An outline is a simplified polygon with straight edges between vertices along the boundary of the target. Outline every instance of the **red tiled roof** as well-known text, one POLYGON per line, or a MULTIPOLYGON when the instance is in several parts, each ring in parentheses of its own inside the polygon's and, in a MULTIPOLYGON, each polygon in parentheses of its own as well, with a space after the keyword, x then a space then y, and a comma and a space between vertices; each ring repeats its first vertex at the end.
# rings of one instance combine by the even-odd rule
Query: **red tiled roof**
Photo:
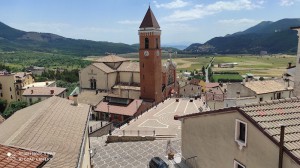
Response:
POLYGON ((66 90, 66 88, 54 87, 31 87, 27 89, 26 89, 23 94, 23 96, 51 96, 56 95, 56 96, 62 93, 66 90))
POLYGON ((17 168, 31 168, 42 167, 52 156, 48 154, 41 153, 29 150, 27 150, 15 147, 7 146, 0 144, 0 167, 2 168, 6 167, 8 168, 12 167, 17 168))
POLYGON ((104 112, 108 113, 124 115, 128 116, 132 116, 136 113, 138 109, 141 105, 142 104, 142 100, 138 99, 134 99, 130 104, 126 106, 127 105, 121 105, 111 104, 107 102, 100 102, 97 106, 95 110, 97 112, 104 112))
POLYGON ((140 69, 139 62, 123 62, 118 68, 117 70, 119 71, 128 72, 140 72, 140 69))
POLYGON ((250 121, 253 125, 273 142, 277 145, 279 145, 280 137, 280 126, 282 123, 285 127, 284 144, 284 151, 295 161, 300 165, 300 125, 300 120, 299 122, 300 114, 300 97, 295 97, 293 98, 282 99, 276 100, 263 102, 254 104, 250 104, 245 106, 239 107, 233 107, 212 111, 196 113, 182 116, 174 116, 175 120, 186 118, 194 117, 198 117, 208 115, 223 114, 225 113, 238 112, 250 121))
POLYGON ((114 55, 107 55, 109 56, 101 57, 98 59, 93 62, 107 63, 116 62, 120 62, 129 61, 128 59, 114 55))
POLYGON ((208 88, 212 88, 220 86, 219 85, 219 83, 206 83, 205 87, 208 88))
POLYGON ((140 28, 160 28, 160 27, 150 7, 150 5, 145 16, 140 26, 140 28))

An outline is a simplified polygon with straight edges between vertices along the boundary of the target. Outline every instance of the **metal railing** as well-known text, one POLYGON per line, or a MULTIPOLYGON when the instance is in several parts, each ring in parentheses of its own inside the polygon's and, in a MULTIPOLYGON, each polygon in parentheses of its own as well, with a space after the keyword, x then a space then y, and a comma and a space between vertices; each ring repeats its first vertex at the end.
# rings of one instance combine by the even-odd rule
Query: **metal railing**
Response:
POLYGON ((154 136, 156 135, 155 130, 151 131, 153 130, 114 130, 112 134, 114 135, 127 136, 154 136))

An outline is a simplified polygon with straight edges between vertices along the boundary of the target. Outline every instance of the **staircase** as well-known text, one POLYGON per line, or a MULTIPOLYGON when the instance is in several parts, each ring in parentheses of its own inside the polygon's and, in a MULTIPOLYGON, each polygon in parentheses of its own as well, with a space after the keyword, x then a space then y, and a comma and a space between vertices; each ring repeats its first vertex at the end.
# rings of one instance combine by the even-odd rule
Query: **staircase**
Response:
POLYGON ((158 140, 167 140, 175 138, 177 138, 177 135, 165 135, 157 134, 159 135, 155 135, 155 139, 158 140))

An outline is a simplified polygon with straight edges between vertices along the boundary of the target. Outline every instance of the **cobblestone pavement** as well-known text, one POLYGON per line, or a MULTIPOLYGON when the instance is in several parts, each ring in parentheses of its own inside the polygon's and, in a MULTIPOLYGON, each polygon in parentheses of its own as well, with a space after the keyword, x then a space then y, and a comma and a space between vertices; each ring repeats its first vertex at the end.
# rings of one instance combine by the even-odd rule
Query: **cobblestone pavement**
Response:
POLYGON ((181 125, 180 121, 174 120, 174 115, 182 115, 194 113, 199 112, 198 108, 205 108, 201 99, 194 100, 191 102, 187 99, 181 98, 179 102, 176 102, 175 98, 172 98, 165 101, 164 103, 160 103, 158 106, 151 109, 140 116, 136 119, 133 119, 129 124, 122 127, 114 131, 113 134, 118 135, 123 135, 125 132, 125 135, 132 134, 137 135, 138 129, 140 135, 153 135, 154 129, 156 135, 172 135, 176 136, 180 139, 181 131, 181 125))
MULTIPOLYGON (((144 168, 148 166, 148 164, 152 157, 158 156, 165 160, 171 167, 178 167, 175 165, 173 163, 167 160, 166 150, 167 146, 167 140, 144 141, 136 142, 122 142, 105 144, 106 136, 100 137, 90 137, 91 144, 91 148, 96 152, 92 157, 92 163, 95 168, 144 168)), ((179 156, 181 151, 180 147, 181 141, 179 140, 171 140, 172 147, 176 152, 179 156)))

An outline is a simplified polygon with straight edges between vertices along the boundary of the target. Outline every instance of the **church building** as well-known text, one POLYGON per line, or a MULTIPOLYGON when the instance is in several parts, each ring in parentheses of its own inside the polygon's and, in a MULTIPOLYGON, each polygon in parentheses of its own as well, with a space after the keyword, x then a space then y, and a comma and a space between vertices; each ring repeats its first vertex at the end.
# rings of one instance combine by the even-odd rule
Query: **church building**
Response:
POLYGON ((128 59, 120 57, 116 55, 112 55, 101 57, 93 62, 92 64, 83 69, 79 72, 80 84, 81 89, 95 90, 98 92, 108 92, 108 95, 113 94, 114 97, 133 99, 142 99, 145 101, 158 103, 170 96, 178 93, 178 84, 176 80, 176 64, 170 59, 162 66, 162 56, 160 36, 161 32, 160 27, 150 7, 149 7, 143 20, 139 28, 139 62, 131 61, 128 59))

